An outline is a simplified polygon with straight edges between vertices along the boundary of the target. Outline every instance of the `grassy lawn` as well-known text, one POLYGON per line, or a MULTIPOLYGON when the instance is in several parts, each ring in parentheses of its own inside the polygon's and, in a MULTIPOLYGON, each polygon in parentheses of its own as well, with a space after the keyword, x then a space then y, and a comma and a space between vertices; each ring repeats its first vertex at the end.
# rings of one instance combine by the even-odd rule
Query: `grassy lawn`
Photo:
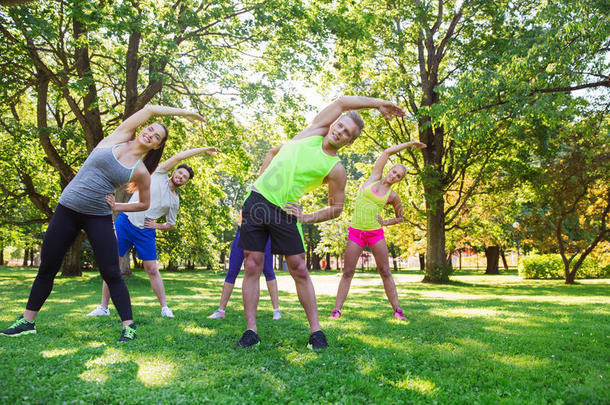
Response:
MULTIPOLYGON (((317 295, 322 322, 331 348, 315 354, 306 348, 308 333, 305 316, 295 295, 282 287, 290 284, 285 272, 280 273, 280 300, 284 318, 278 321, 271 320, 271 305, 265 289, 259 307, 259 333, 262 343, 251 350, 236 350, 234 346, 245 327, 240 289, 236 288, 224 321, 205 318, 218 306, 223 276, 200 272, 163 274, 170 305, 176 316, 174 320, 159 317, 160 310, 145 274, 138 272, 128 281, 139 339, 126 345, 115 343, 120 334, 120 319, 112 306, 110 317, 92 318, 82 316, 99 304, 101 277, 92 271, 77 279, 57 278, 54 290, 37 319, 38 334, 15 338, 0 337, 0 403, 296 403, 501 403, 606 404, 610 402, 610 280, 581 281, 578 285, 565 286, 562 281, 523 281, 513 273, 485 277, 473 271, 458 273, 450 285, 420 284, 421 274, 407 271, 397 275, 400 300, 410 323, 394 320, 380 285, 356 284, 345 305, 342 319, 328 320, 335 298, 327 293, 317 295)), ((0 267, 0 328, 6 328, 24 309, 35 270, 0 267)), ((317 291, 336 291, 337 275, 320 272, 314 275, 317 291)), ((358 274, 356 278, 375 278, 374 274, 358 274)))

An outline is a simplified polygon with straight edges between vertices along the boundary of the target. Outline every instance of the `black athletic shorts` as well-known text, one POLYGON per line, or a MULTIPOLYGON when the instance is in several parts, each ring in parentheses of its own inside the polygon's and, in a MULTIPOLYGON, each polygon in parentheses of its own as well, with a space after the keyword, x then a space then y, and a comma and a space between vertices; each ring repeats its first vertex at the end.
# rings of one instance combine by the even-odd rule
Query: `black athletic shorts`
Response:
POLYGON ((300 254, 305 252, 303 236, 301 226, 293 215, 287 213, 277 205, 271 203, 256 191, 252 191, 244 203, 242 210, 242 221, 238 246, 245 250, 264 252, 269 236, 271 240, 271 252, 275 254, 292 255, 300 254))

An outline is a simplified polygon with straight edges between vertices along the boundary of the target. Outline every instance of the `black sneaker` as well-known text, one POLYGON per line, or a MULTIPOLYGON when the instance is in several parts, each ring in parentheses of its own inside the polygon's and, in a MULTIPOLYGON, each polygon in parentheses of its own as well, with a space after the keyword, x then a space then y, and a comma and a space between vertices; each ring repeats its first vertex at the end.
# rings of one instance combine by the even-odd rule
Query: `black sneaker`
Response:
POLYGON ((5 336, 14 337, 29 334, 36 334, 35 326, 35 322, 30 322, 21 315, 11 326, 10 328, 0 331, 0 334, 5 336))
POLYGON ((237 347, 246 348, 251 347, 261 342, 260 341, 260 340, 257 334, 257 333, 250 329, 249 329, 245 331, 237 344, 237 347))
POLYGON ((123 328, 121 336, 119 340, 117 341, 122 342, 135 340, 136 336, 136 326, 133 322, 132 324, 128 325, 123 328))
POLYGON ((321 330, 319 330, 311 334, 307 347, 312 350, 317 350, 324 349, 328 347, 328 342, 327 344, 326 338, 324 334, 321 330))

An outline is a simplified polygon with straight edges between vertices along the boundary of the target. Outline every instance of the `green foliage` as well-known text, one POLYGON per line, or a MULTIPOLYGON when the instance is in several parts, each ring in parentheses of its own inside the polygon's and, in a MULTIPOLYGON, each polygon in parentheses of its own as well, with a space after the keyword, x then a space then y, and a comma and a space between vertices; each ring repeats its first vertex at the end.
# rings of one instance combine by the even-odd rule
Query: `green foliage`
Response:
MULTIPOLYGON (((519 275, 527 279, 556 279, 565 278, 565 267, 562 259, 559 254, 540 254, 523 257, 520 261, 519 266, 519 275)), ((610 261, 608 257, 595 258, 591 257, 586 257, 577 273, 576 278, 584 279, 591 278, 606 278, 610 277, 610 261)))

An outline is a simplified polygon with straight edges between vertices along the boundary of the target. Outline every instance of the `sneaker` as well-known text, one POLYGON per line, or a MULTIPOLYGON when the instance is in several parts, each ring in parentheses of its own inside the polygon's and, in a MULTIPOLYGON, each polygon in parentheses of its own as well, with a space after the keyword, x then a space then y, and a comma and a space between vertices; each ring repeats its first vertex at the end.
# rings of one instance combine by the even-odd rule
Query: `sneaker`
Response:
POLYGON ((340 317, 341 317, 341 311, 336 309, 333 309, 331 314, 330 319, 336 319, 340 317))
POLYGON ((173 312, 172 311, 169 307, 165 306, 166 307, 162 307, 161 312, 161 316, 163 317, 174 318, 173 312))
POLYGON ((257 334, 257 333, 250 329, 249 329, 245 331, 237 344, 237 348, 238 347, 246 348, 251 347, 260 343, 260 340, 257 334))
POLYGON ((278 320, 282 318, 282 315, 279 309, 275 310, 273 310, 273 320, 278 320))
POLYGON ((27 334, 36 334, 35 326, 35 322, 30 322, 21 315, 11 326, 10 328, 0 331, 0 334, 5 336, 14 337, 27 334))
POLYGON ((403 311, 402 309, 398 308, 394 311, 393 316, 399 320, 408 321, 408 319, 404 316, 403 311))
POLYGON ((121 336, 118 342, 122 342, 135 340, 136 336, 136 325, 133 323, 124 327, 123 328, 121 336))
POLYGON ((109 308, 104 308, 103 306, 99 305, 94 309, 94 310, 86 315, 87 316, 109 316, 109 308))
POLYGON ((225 317, 225 312, 221 312, 218 310, 216 310, 213 314, 208 317, 210 319, 224 319, 225 317))
POLYGON ((307 347, 311 350, 317 350, 324 349, 328 347, 328 342, 327 344, 326 338, 324 334, 321 330, 319 330, 311 334, 307 347))

